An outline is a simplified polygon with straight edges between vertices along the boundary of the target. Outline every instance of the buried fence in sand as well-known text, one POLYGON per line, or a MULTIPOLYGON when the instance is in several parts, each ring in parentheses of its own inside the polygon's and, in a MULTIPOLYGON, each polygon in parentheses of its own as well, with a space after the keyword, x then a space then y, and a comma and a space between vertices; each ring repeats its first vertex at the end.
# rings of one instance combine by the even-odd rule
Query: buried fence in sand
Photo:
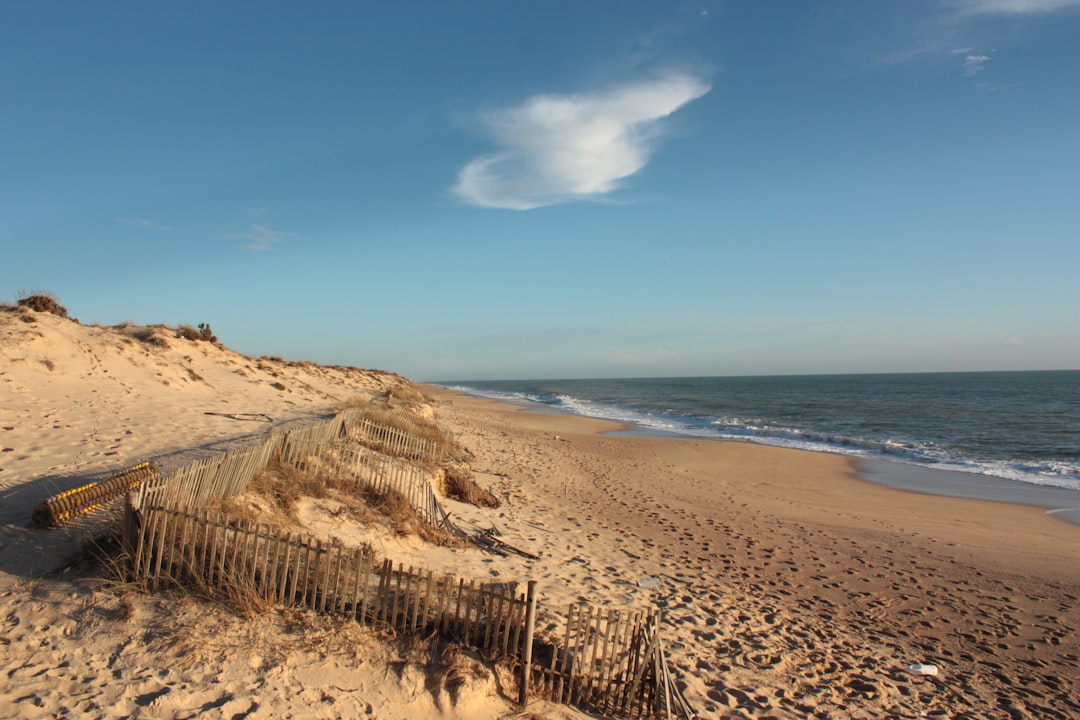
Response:
POLYGON ((275 458, 320 478, 401 493, 428 524, 464 539, 436 498, 425 469, 409 461, 437 462, 439 444, 376 422, 353 409, 327 421, 269 436, 266 442, 195 462, 166 475, 152 474, 128 493, 123 520, 129 577, 151 589, 179 585, 199 587, 228 595, 246 605, 284 604, 352 618, 361 623, 424 636, 437 634, 511 663, 519 680, 519 701, 541 697, 622 718, 695 718, 668 671, 660 636, 660 617, 656 611, 630 611, 571 605, 565 617, 565 630, 555 639, 536 638, 534 631, 537 603, 536 583, 529 581, 526 593, 515 593, 516 583, 478 583, 378 560, 367 548, 350 548, 229 516, 220 509, 224 500, 236 496, 275 458))

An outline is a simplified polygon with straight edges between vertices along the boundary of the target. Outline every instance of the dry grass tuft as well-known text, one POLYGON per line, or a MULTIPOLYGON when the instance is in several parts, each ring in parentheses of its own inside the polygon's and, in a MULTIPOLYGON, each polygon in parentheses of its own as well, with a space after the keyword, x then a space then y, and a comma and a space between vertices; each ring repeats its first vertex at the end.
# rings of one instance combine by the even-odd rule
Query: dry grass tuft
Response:
POLYGON ((42 312, 54 314, 62 318, 68 318, 68 313, 67 309, 61 306, 53 294, 46 291, 29 291, 23 293, 17 303, 20 307, 24 307, 37 312, 42 312))
POLYGON ((371 403, 371 399, 366 396, 354 396, 338 403, 334 408, 339 412, 345 410, 357 408, 367 408, 371 403))
POLYGON ((389 522, 390 526, 395 533, 402 536, 423 536, 426 525, 406 497, 401 492, 394 490, 377 491, 369 487, 360 487, 359 492, 370 507, 385 517, 389 522))
POLYGON ((166 327, 162 325, 154 326, 139 326, 128 323, 124 323, 115 328, 120 332, 145 344, 163 348, 169 348, 170 344, 167 337, 171 331, 166 327))
POLYGON ((429 404, 435 401, 425 393, 424 393, 420 387, 409 381, 402 381, 391 388, 385 396, 389 405, 395 403, 407 406, 419 404, 429 404))
POLYGON ((296 502, 302 497, 324 498, 328 495, 326 484, 315 477, 295 467, 274 459, 264 470, 254 477, 246 489, 271 501, 274 506, 286 515, 292 517, 295 509, 296 502))
POLYGON ((213 585, 199 581, 195 583, 193 591, 198 597, 218 603, 228 608, 238 616, 249 619, 266 615, 274 611, 276 607, 276 601, 271 592, 265 591, 257 587, 248 568, 232 568, 227 565, 223 577, 219 576, 213 585))
POLYGON ((473 478, 469 469, 461 465, 450 465, 443 468, 443 494, 448 497, 480 507, 497 508, 501 506, 499 499, 489 490, 480 486, 473 478))

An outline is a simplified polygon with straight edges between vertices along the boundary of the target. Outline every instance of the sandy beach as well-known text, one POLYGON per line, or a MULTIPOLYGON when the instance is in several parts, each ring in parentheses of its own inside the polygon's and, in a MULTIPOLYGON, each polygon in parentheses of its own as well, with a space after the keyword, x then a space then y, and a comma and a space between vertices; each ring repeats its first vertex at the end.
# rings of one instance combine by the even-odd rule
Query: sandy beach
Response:
MULTIPOLYGON (((543 605, 539 630, 554 629, 554 610, 574 602, 663 609, 667 655, 690 703, 706 718, 1068 718, 1080 716, 1080 528, 1032 507, 917 494, 863 482, 846 458, 739 443, 611 435, 618 425, 569 415, 540 413, 427 386, 436 417, 471 452, 474 477, 503 501, 492 511, 445 500, 446 507, 464 527, 498 527, 504 540, 540 557, 494 557, 474 548, 445 548, 344 523, 328 502, 307 501, 299 513, 308 531, 348 542, 370 541, 386 557, 444 569, 462 577, 538 583, 543 605), (905 671, 911 664, 934 664, 937 676, 916 676, 905 671)), ((576 717, 573 710, 538 703, 521 710, 499 692, 497 677, 478 674, 465 693, 449 698, 406 651, 351 623, 281 610, 251 620, 174 593, 145 596, 106 582, 76 556, 81 526, 50 532, 29 527, 32 506, 51 494, 149 458, 174 463, 249 439, 285 423, 326 416, 343 400, 376 396, 403 380, 394 374, 245 357, 215 344, 174 339, 156 346, 113 328, 85 326, 46 314, 0 312, 0 631, 0 715, 19 718, 354 717, 403 718, 576 717)))
POLYGON ((552 413, 534 413, 490 401, 437 392, 439 414, 478 455, 478 466, 514 507, 529 505, 532 521, 546 530, 522 531, 524 543, 546 543, 544 556, 570 557, 537 572, 545 591, 562 599, 608 597, 613 603, 650 602, 665 609, 674 661, 696 706, 713 717, 1076 717, 1080 706, 1075 680, 1079 666, 1080 528, 1046 514, 1043 509, 911 493, 858 481, 845 457, 718 441, 629 438, 600 434, 614 425, 552 413), (936 664, 941 674, 934 678, 911 676, 903 669, 914 663, 936 664), (637 584, 644 577, 659 577, 660 587, 645 592, 637 584))

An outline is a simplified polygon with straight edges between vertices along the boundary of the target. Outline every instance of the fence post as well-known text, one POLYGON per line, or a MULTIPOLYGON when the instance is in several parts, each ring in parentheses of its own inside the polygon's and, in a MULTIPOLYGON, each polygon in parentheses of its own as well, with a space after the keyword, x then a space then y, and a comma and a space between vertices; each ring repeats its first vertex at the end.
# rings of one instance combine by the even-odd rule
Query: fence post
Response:
POLYGON ((129 493, 125 501, 123 547, 123 560, 122 564, 125 581, 133 582, 137 580, 137 558, 141 548, 140 536, 142 535, 142 514, 141 509, 136 509, 131 492, 129 493))
POLYGON ((523 676, 520 688, 519 704, 523 705, 527 704, 531 674, 533 643, 536 609, 536 580, 529 580, 527 586, 525 628, 522 650, 523 676))

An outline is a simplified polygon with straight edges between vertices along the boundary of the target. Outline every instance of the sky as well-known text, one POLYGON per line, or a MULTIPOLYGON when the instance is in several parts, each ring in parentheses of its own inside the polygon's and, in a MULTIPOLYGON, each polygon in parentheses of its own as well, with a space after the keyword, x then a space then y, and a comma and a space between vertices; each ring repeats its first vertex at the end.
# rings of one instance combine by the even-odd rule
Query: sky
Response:
POLYGON ((245 354, 390 370, 420 381, 1053 369, 1080 369, 1080 0, 759 0, 419 2, 55 2, 0 2, 0 302, 49 291, 83 324, 210 324, 222 343, 245 354))

